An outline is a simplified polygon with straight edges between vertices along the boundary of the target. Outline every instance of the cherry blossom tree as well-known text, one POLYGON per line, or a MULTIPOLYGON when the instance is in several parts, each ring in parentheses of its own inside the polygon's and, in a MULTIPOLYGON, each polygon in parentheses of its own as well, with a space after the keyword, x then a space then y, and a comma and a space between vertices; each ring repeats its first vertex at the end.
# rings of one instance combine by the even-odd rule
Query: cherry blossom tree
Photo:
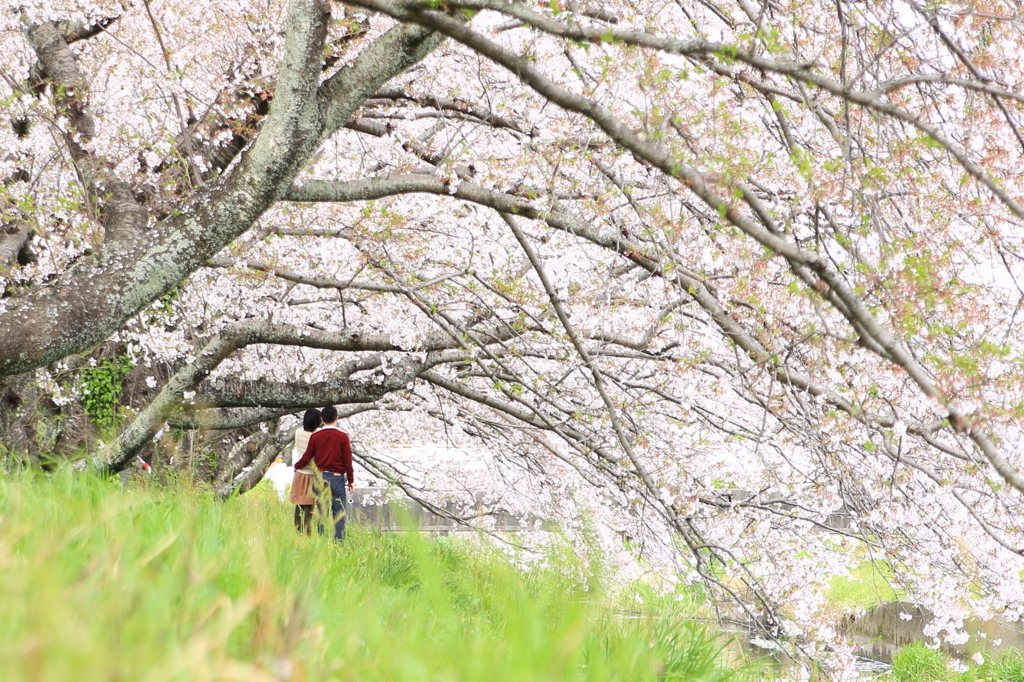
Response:
MULTIPOLYGON (((482 444, 499 459, 517 511, 546 509, 570 527, 584 514, 605 547, 627 547, 745 608, 771 634, 811 642, 837 639, 821 597, 829 579, 858 559, 889 563, 901 587, 936 613, 935 627, 954 637, 967 613, 1024 616, 1021 443, 1024 396, 1021 326, 1022 103, 1019 69, 1024 18, 1013 3, 662 1, 627 3, 381 0, 189 3, 145 2, 21 3, 4 15, 4 176, 0 317, 1 432, 11 452, 74 449, 89 465, 119 471, 162 433, 241 433, 246 437, 209 476, 224 492, 253 485, 287 441, 288 414, 336 402, 365 442, 402 438, 482 444), (76 440, 86 374, 112 352, 130 357, 135 391, 112 438, 76 440)), ((363 449, 362 462, 374 474, 409 487, 400 468, 363 449)))

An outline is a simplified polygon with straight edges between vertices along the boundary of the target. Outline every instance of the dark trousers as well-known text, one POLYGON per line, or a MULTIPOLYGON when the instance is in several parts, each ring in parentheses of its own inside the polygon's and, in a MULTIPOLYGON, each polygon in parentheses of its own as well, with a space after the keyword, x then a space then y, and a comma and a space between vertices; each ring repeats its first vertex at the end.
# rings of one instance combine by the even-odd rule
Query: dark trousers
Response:
POLYGON ((294 525, 299 532, 307 535, 311 535, 314 505, 295 505, 294 520, 294 525))
POLYGON ((334 524, 334 534, 336 541, 344 540, 347 516, 346 507, 347 494, 346 475, 326 471, 321 474, 326 485, 323 490, 318 493, 318 512, 317 529, 321 535, 326 534, 326 526, 325 522, 328 515, 334 524))

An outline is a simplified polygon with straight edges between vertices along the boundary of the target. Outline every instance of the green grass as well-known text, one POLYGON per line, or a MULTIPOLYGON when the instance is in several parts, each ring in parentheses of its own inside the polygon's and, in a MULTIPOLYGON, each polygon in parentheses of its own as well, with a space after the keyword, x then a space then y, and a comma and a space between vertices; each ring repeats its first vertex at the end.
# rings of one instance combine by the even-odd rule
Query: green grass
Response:
POLYGON ((919 643, 903 646, 894 657, 892 671, 882 678, 886 682, 973 682, 980 680, 995 682, 1024 682, 1024 656, 1021 652, 1011 649, 996 653, 989 652, 984 655, 985 661, 980 665, 973 665, 963 673, 958 673, 948 669, 946 656, 919 643))
POLYGON ((0 665, 4 682, 37 681, 111 682, 325 680, 503 681, 508 680, 685 680, 723 682, 745 675, 722 662, 722 639, 685 619, 685 608, 673 609, 674 600, 659 600, 656 607, 624 615, 602 591, 599 577, 567 551, 553 552, 541 568, 518 569, 497 551, 475 543, 353 529, 343 547, 328 539, 299 537, 290 526, 291 510, 269 495, 254 493, 222 504, 202 492, 185 488, 122 489, 117 484, 88 477, 57 474, 49 478, 0 479, 0 665))
POLYGON ((829 604, 842 611, 848 611, 861 609, 867 610, 884 603, 902 599, 905 595, 902 591, 894 588, 892 570, 883 562, 863 561, 851 573, 851 577, 836 576, 832 578, 830 586, 825 595, 829 604))
POLYGON ((901 648, 893 658, 893 668, 888 677, 894 682, 932 682, 938 680, 947 680, 953 673, 948 671, 946 659, 940 652, 930 649, 919 643, 915 643, 901 648))

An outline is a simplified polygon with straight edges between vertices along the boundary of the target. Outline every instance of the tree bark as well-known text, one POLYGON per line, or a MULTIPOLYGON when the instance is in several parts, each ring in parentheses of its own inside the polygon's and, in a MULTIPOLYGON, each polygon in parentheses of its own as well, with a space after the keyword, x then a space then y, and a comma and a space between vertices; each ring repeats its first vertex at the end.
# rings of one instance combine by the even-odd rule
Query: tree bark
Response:
POLYGON ((293 0, 289 6, 285 52, 270 113, 254 143, 220 181, 205 186, 182 204, 177 212, 130 243, 118 242, 72 270, 62 273, 55 281, 16 298, 0 301, 0 376, 19 374, 93 347, 160 296, 170 291, 242 233, 282 195, 322 141, 344 125, 353 112, 385 82, 422 58, 440 42, 441 38, 418 26, 396 26, 364 50, 352 66, 343 68, 319 86, 324 38, 329 17, 328 4, 317 0, 293 0))
POLYGON ((19 254, 28 243, 34 234, 34 229, 29 221, 15 220, 0 232, 0 274, 11 268, 17 262, 19 254))

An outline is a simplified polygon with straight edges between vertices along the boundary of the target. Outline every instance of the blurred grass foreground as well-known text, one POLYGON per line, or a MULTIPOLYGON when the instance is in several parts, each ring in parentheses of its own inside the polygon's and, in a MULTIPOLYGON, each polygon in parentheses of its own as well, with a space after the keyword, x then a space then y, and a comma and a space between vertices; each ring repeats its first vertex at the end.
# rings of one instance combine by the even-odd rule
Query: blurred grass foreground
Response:
POLYGON ((584 563, 566 551, 554 551, 531 569, 522 569, 488 544, 354 529, 342 548, 328 539, 299 537, 291 527, 291 510, 271 496, 253 494, 223 502, 190 488, 122 489, 118 484, 89 477, 59 474, 0 480, 0 677, 4 681, 164 681, 447 680, 695 680, 723 682, 737 675, 720 659, 721 640, 672 611, 673 600, 658 602, 636 617, 623 617, 584 563))

